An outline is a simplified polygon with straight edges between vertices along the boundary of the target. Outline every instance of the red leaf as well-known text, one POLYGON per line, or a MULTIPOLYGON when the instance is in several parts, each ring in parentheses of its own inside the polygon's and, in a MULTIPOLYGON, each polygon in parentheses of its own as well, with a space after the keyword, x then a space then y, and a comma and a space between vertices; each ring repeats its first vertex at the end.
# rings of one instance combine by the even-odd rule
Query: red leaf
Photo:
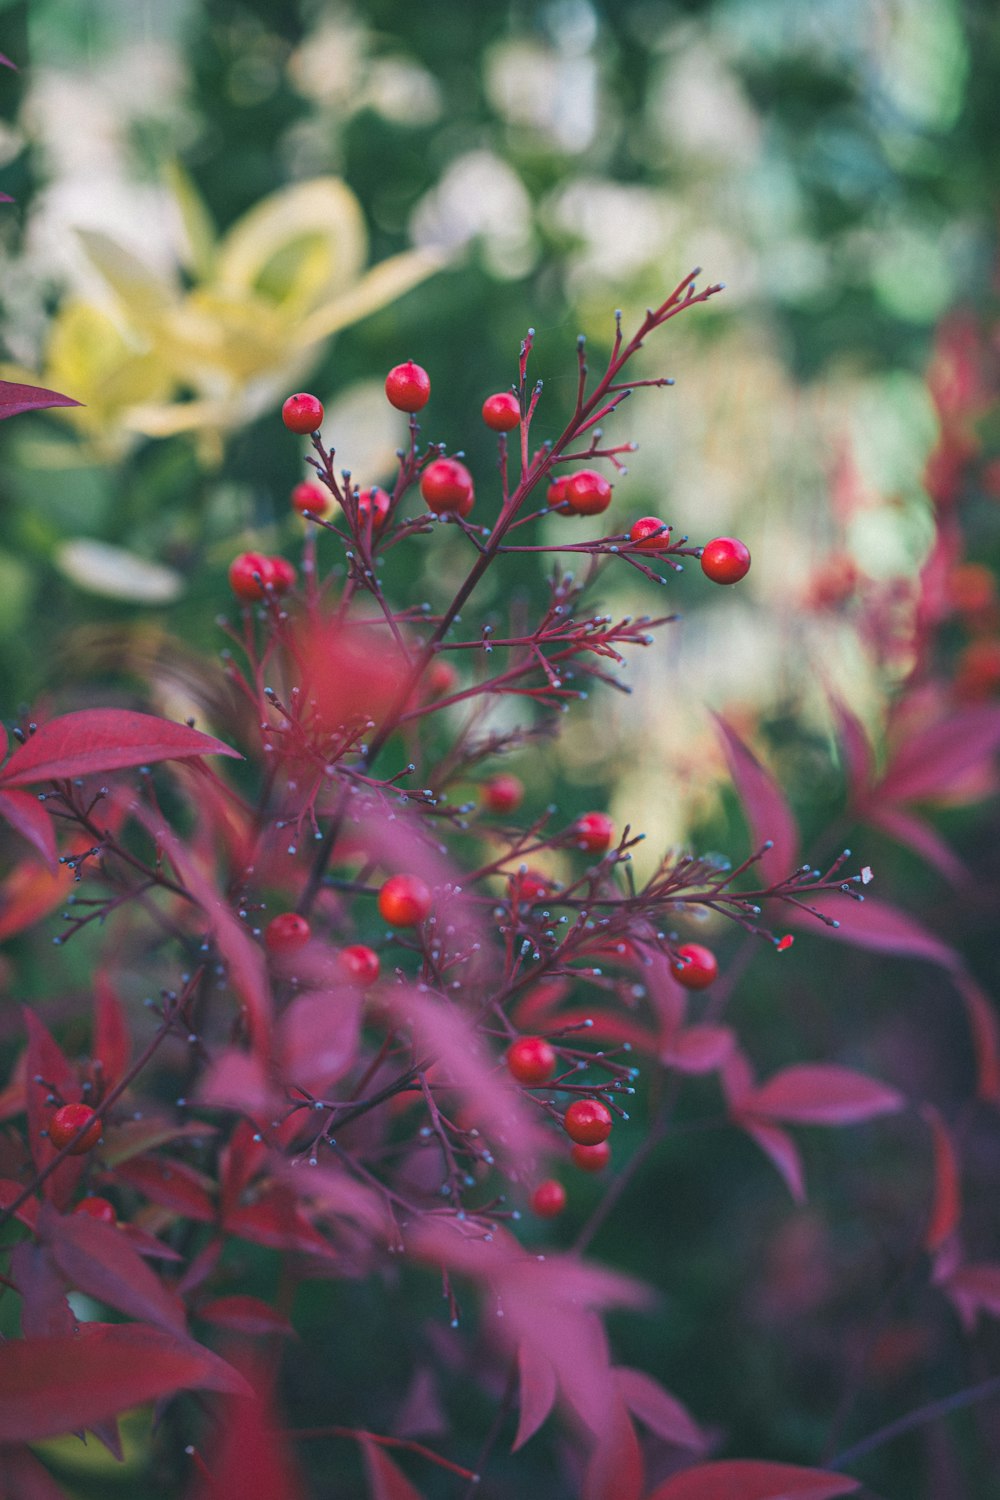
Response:
POLYGON ((197 1146, 217 1133, 216 1127, 201 1121, 189 1121, 182 1124, 176 1124, 161 1118, 149 1117, 138 1121, 130 1120, 108 1128, 101 1151, 102 1163, 112 1167, 164 1145, 181 1140, 190 1140, 197 1146))
POLYGON ((979 1098, 1000 1105, 1000 1027, 995 1009, 990 999, 970 976, 962 971, 953 975, 953 981, 963 1000, 971 1033, 977 1068, 977 1093, 979 1098))
POLYGON ((422 1500, 422 1496, 398 1467, 377 1444, 368 1439, 363 1439, 361 1445, 371 1500, 422 1500))
POLYGON ((57 867, 57 849, 54 830, 50 816, 34 795, 18 790, 1 790, 0 795, 0 814, 25 838, 35 847, 50 867, 57 867))
POLYGON ((771 840, 773 847, 762 856, 758 866, 767 884, 775 883, 792 874, 797 865, 798 833, 794 818, 782 791, 735 731, 719 715, 714 715, 732 777, 757 848, 771 840))
POLYGON ((614 1372, 617 1385, 628 1408, 645 1426, 665 1440, 677 1446, 701 1452, 707 1447, 707 1440, 682 1403, 669 1393, 652 1377, 642 1371, 626 1367, 617 1367, 614 1372))
MULTIPOLYGON (((0 380, 0 421, 28 411, 60 407, 72 407, 82 405, 78 401, 62 394, 44 388, 12 382, 0 380)), ((0 57, 0 62, 7 66, 15 66, 5 58, 0 57)))
POLYGON ((739 1113, 790 1123, 836 1125, 855 1123, 899 1110, 904 1104, 903 1097, 894 1089, 879 1081, 837 1065, 807 1064, 790 1067, 774 1075, 740 1101, 739 1113))
POLYGON ((213 1222, 216 1217, 216 1207, 209 1190, 213 1185, 212 1180, 185 1163, 167 1158, 146 1156, 135 1158, 119 1166, 114 1173, 114 1180, 131 1186, 152 1201, 172 1210, 186 1218, 203 1222, 213 1222))
POLYGON ((100 970, 94 975, 94 1022, 93 1055, 101 1063, 104 1081, 109 1090, 118 1082, 126 1070, 131 1052, 131 1039, 123 1008, 106 971, 100 970))
POLYGON ((552 1363, 535 1343, 522 1341, 517 1348, 519 1383, 519 1422, 511 1451, 516 1451, 534 1435, 551 1413, 557 1393, 557 1379, 552 1363))
POLYGON ((861 903, 839 892, 829 892, 809 898, 809 905, 838 921, 840 926, 834 929, 805 913, 792 908, 785 908, 785 920, 789 925, 865 949, 891 955, 921 958, 951 970, 958 969, 960 961, 956 951, 934 935, 908 914, 884 901, 869 896, 861 903))
POLYGON ((649 1494, 648 1500, 828 1500, 858 1490, 860 1482, 848 1476, 783 1464, 748 1460, 729 1460, 700 1465, 666 1481, 649 1494))
MULTIPOLYGON (((79 1102, 80 1086, 75 1072, 43 1023, 26 1007, 22 1007, 28 1038, 26 1090, 29 1144, 37 1170, 47 1167, 57 1153, 47 1136, 42 1135, 52 1117, 53 1107, 46 1103, 50 1086, 57 1090, 64 1102, 79 1102), (35 1082, 39 1076, 43 1083, 35 1082)), ((46 1180, 42 1188, 44 1195, 59 1207, 66 1206, 86 1166, 83 1158, 70 1156, 46 1180)))
POLYGON ((660 1061, 672 1066, 685 1073, 696 1075, 715 1071, 722 1067, 735 1045, 734 1034, 728 1027, 702 1024, 680 1029, 660 1052, 660 1061))
POLYGON ((961 1197, 958 1164, 953 1140, 938 1111, 932 1105, 925 1105, 922 1112, 932 1132, 934 1164, 934 1190, 929 1218, 923 1241, 924 1247, 931 1254, 936 1253, 957 1229, 961 1211, 961 1197))
POLYGON ((947 1280, 945 1290, 953 1302, 967 1330, 971 1331, 974 1327, 979 1313, 983 1312, 992 1317, 1000 1318, 1000 1264, 980 1263, 962 1267, 947 1280))
POLYGON ((217 1426, 214 1445, 209 1453, 207 1465, 211 1478, 197 1487, 196 1494, 202 1500, 273 1500, 306 1500, 306 1494, 287 1440, 281 1429, 269 1388, 272 1374, 249 1366, 247 1372, 255 1388, 251 1399, 225 1403, 217 1426))
POLYGON ((870 742, 863 726, 853 713, 837 696, 830 694, 829 699, 835 722, 841 754, 847 770, 850 801, 855 804, 863 798, 871 782, 874 772, 874 756, 870 742))
MULTIPOLYGON (((7 1179, 0 1179, 0 1209, 5 1209, 19 1197, 24 1189, 25 1184, 7 1179)), ((25 1224, 30 1228, 34 1229, 37 1219, 39 1204, 36 1198, 32 1197, 27 1199, 15 1213, 14 1217, 25 1224)))
POLYGON ((253 1204, 233 1206, 226 1214, 223 1227, 230 1233, 272 1249, 300 1251, 331 1259, 336 1253, 330 1242, 313 1227, 298 1208, 291 1190, 282 1184, 272 1184, 253 1204))
POLYGON ((196 1098, 200 1105, 237 1111, 257 1121, 270 1119, 278 1108, 280 1097, 272 1085, 264 1066, 258 1057, 237 1047, 228 1047, 216 1058, 202 1075, 197 1085, 196 1098))
POLYGON ((66 1493, 27 1447, 2 1447, 0 1451, 0 1473, 4 1479, 3 1500, 69 1500, 66 1493))
POLYGON ((964 885, 970 878, 970 871, 935 829, 915 814, 890 805, 880 806, 865 811, 866 821, 872 826, 880 829, 893 839, 909 848, 956 886, 964 885))
POLYGON ((284 1180, 290 1185, 300 1200, 308 1200, 312 1206, 312 1216, 335 1223, 341 1219, 347 1219, 365 1229, 376 1241, 386 1243, 392 1236, 392 1222, 385 1200, 381 1195, 335 1167, 310 1167, 300 1162, 297 1166, 289 1162, 283 1170, 284 1180))
POLYGON ((77 1321, 67 1301, 65 1280, 59 1275, 47 1249, 26 1239, 15 1247, 11 1256, 11 1274, 21 1295, 21 1329, 24 1337, 45 1337, 73 1334, 77 1321))
POLYGON ((637 1437, 623 1400, 616 1394, 613 1398, 603 1426, 588 1461, 580 1500, 638 1500, 644 1487, 644 1467, 637 1437))
POLYGON ((784 1180, 795 1202, 802 1204, 806 1198, 803 1166, 797 1146, 787 1132, 780 1127, 748 1118, 739 1118, 741 1127, 769 1158, 784 1180))
POLYGON ((956 779, 971 768, 989 760, 1000 747, 1000 707, 990 704, 948 710, 947 717, 909 734, 893 756, 885 775, 871 793, 871 801, 895 803, 927 799, 947 793, 956 779))
POLYGON ((363 1003, 363 995, 352 986, 341 989, 316 991, 298 996, 285 1010, 277 1027, 276 1046, 280 1076, 288 1085, 297 1085, 320 1097, 324 1097, 328 1088, 344 1076, 355 1060, 359 1048, 363 1003))
POLYGON ((233 1295, 212 1299, 199 1305, 196 1310, 197 1316, 206 1321, 250 1335, 263 1335, 275 1333, 294 1336, 295 1331, 290 1322, 267 1303, 248 1295, 233 1295))
POLYGON ((2 787, 26 785, 45 780, 86 776, 167 760, 214 754, 242 758, 239 753, 219 740, 157 716, 118 709, 90 709, 63 715, 40 725, 32 737, 14 751, 0 775, 2 787))
POLYGON ((33 857, 18 864, 0 885, 0 942, 33 925, 63 903, 73 884, 73 873, 64 865, 51 870, 40 865, 33 857))
POLYGON ((244 1394, 249 1388, 233 1368, 203 1347, 144 1324, 90 1324, 83 1324, 76 1336, 13 1340, 0 1344, 0 1442, 34 1441, 76 1430, 113 1414, 182 1389, 198 1388, 244 1394))
MULTIPOLYGON (((58 1215, 44 1205, 39 1215, 38 1232, 43 1242, 49 1245, 54 1262, 73 1287, 128 1315, 178 1334, 185 1333, 184 1315, 179 1303, 116 1227, 96 1220, 85 1214, 58 1215)), ((107 1408, 98 1415, 108 1415, 107 1408)))

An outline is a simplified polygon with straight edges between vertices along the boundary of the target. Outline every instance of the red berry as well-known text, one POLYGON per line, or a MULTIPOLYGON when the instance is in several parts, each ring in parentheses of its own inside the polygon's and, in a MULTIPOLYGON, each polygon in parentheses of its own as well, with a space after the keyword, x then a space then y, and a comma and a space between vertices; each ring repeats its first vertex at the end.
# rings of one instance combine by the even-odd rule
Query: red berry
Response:
POLYGON ((610 847, 614 834, 614 825, 612 819, 606 814, 599 812, 591 812, 581 816, 573 826, 572 837, 575 845, 591 853, 602 854, 610 847))
POLYGON ((509 391, 492 395, 485 400, 482 407, 482 419, 488 427, 499 432, 509 432, 519 425, 521 415, 519 402, 516 396, 509 391))
POLYGON ((552 509, 557 509, 566 515, 571 513, 566 503, 566 488, 568 481, 568 476, 564 475, 557 478, 549 485, 546 496, 546 504, 552 509))
POLYGON ((410 927, 419 925, 429 915, 432 904, 431 892, 425 882, 417 876, 402 874, 390 877, 382 886, 378 898, 378 909, 383 919, 391 925, 399 927, 410 927))
POLYGON ((431 663, 424 680, 427 695, 432 698, 440 698, 451 692, 458 683, 458 675, 456 669, 447 661, 437 658, 431 663))
POLYGON ((276 916, 268 923, 264 933, 264 942, 269 950, 278 954, 294 952, 306 945, 311 938, 311 927, 306 918, 294 912, 285 912, 276 916))
POLYGON ((776 950, 780 953, 788 950, 794 945, 794 936, 790 934, 786 934, 776 942, 776 950))
POLYGON ((270 561, 264 554, 249 552, 237 555, 230 565, 228 572, 230 587, 235 595, 244 601, 258 600, 264 597, 265 586, 271 575, 270 561))
POLYGON ((542 1038, 533 1036, 519 1037, 507 1050, 506 1059, 508 1069, 514 1079, 523 1084, 535 1084, 542 1083, 549 1079, 555 1071, 557 1059, 554 1051, 550 1044, 542 1038))
POLYGON ((365 526, 370 514, 372 531, 380 530, 388 514, 391 503, 389 493, 377 486, 359 492, 357 499, 358 520, 361 526, 365 526))
POLYGON ((413 361, 407 361, 392 368, 385 379, 385 390, 388 401, 397 409, 412 414, 422 409, 430 398, 431 384, 427 371, 413 361))
POLYGON ((294 566, 284 558, 279 556, 275 556, 267 559, 270 577, 265 580, 276 594, 283 594, 293 587, 296 581, 296 572, 294 566))
POLYGON ((530 1201, 531 1207, 535 1214, 543 1218, 552 1218, 561 1214, 566 1207, 567 1197, 564 1187, 556 1180, 550 1179, 542 1182, 534 1189, 530 1201))
POLYGON ((570 1104, 564 1115, 564 1128, 572 1140, 578 1144, 592 1146, 605 1141, 610 1134, 612 1126, 612 1115, 604 1104, 595 1100, 579 1099, 570 1104))
POLYGON ((699 944, 691 943, 679 947, 676 951, 676 958, 671 961, 671 970, 674 977, 683 987, 692 990, 700 990, 706 988, 718 977, 718 965, 715 956, 709 949, 699 944))
POLYGON ((331 506, 332 496, 330 492, 318 485, 307 482, 302 482, 295 486, 291 493, 291 503, 293 508, 300 513, 309 512, 315 515, 324 516, 331 506))
POLYGON ((593 470, 582 470, 566 478, 564 499, 571 513, 583 515, 593 515, 605 511, 611 503, 612 495, 612 487, 604 476, 593 470))
POLYGON ((53 1145, 60 1149, 64 1148, 82 1127, 90 1121, 94 1122, 70 1150, 70 1155, 81 1155, 91 1150, 101 1137, 103 1126, 93 1109, 82 1103, 66 1104, 56 1111, 48 1126, 49 1137, 53 1145))
POLYGON ((519 900, 532 904, 546 899, 551 893, 551 883, 537 871, 528 870, 523 874, 513 877, 512 884, 519 900))
POLYGON ((488 779, 483 788, 483 799, 487 808, 493 813, 506 814, 518 809, 523 799, 524 787, 519 778, 509 773, 500 773, 488 779))
POLYGON ((117 1222, 116 1210, 108 1199, 98 1196, 88 1196, 81 1200, 73 1210, 74 1214, 82 1214, 87 1215, 99 1221, 113 1224, 117 1222))
POLYGON ((611 1150, 607 1140, 592 1145, 576 1144, 571 1148, 571 1157, 575 1165, 582 1170, 593 1173, 600 1172, 608 1166, 611 1158, 611 1150))
POLYGON ((653 552, 661 552, 669 546, 671 528, 657 517, 644 517, 634 522, 629 534, 630 539, 638 549, 653 552))
POLYGON ((709 541, 702 550, 701 565, 704 574, 713 581, 720 584, 733 584, 741 580, 749 570, 751 562, 750 552, 743 542, 735 538, 721 537, 709 541))
POLYGON ((466 467, 455 459, 442 458, 434 461, 424 470, 420 480, 421 494, 430 511, 439 514, 457 512, 464 517, 471 509, 474 498, 474 487, 471 475, 466 467))
POLYGON ((308 393, 297 393, 287 398, 282 407, 282 418, 285 425, 292 432, 301 435, 308 435, 318 430, 323 420, 324 408, 318 398, 308 393))
POLYGON ((338 962, 351 979, 364 989, 378 980, 380 972, 380 961, 376 952, 369 947, 360 944, 345 947, 338 956, 338 962))

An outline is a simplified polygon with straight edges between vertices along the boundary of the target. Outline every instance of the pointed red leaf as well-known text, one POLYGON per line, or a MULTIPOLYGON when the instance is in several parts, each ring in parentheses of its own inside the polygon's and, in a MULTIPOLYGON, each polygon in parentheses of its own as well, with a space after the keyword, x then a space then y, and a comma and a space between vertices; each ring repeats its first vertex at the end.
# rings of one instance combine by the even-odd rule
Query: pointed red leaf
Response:
POLYGON ((534 1342, 521 1341, 517 1349, 517 1357, 519 1381, 519 1423, 511 1449, 515 1452, 534 1435, 551 1413, 557 1394, 557 1379, 552 1363, 534 1342))
POLYGON ((953 1140, 939 1112, 932 1105, 924 1105, 922 1112, 932 1134, 934 1168, 932 1204, 923 1240, 924 1247, 931 1255, 940 1250, 957 1228, 961 1211, 961 1196, 958 1163, 953 1140))
POLYGON ((776 883, 792 874, 797 864, 798 830, 785 796, 773 778, 730 726, 720 716, 714 715, 733 780, 756 847, 760 847, 768 840, 774 845, 762 857, 757 867, 768 884, 776 883))
POLYGON ((24 1337, 42 1337, 70 1335, 74 1332, 77 1320, 67 1301, 67 1288, 47 1249, 30 1240, 25 1240, 16 1246, 11 1255, 11 1275, 21 1295, 21 1330, 24 1337))
POLYGON ((956 987, 962 997, 971 1034, 976 1061, 978 1098, 1000 1105, 1000 1023, 993 1003, 972 978, 963 971, 952 976, 956 987))
POLYGON ((611 1401, 605 1422, 588 1461, 580 1500, 638 1500, 644 1488, 644 1468, 637 1436, 624 1402, 616 1393, 611 1401))
POLYGON ((41 1240, 49 1246, 53 1261, 72 1286, 101 1302, 130 1316, 180 1334, 185 1332, 184 1315, 179 1303, 115 1226, 96 1220, 85 1214, 58 1215, 44 1205, 39 1215, 38 1230, 41 1240))
POLYGON ((201 1121, 173 1122, 152 1115, 137 1121, 132 1119, 107 1128, 101 1152, 102 1163, 110 1167, 176 1141, 187 1140, 196 1145, 208 1140, 217 1133, 216 1127, 201 1121))
POLYGON ((798 1148, 787 1132, 780 1127, 747 1117, 742 1117, 738 1119, 741 1127, 768 1157, 781 1175, 794 1201, 800 1204, 805 1202, 806 1196, 803 1166, 798 1148))
POLYGON ((664 1482, 651 1493, 647 1500, 829 1500, 858 1490, 860 1482, 848 1476, 783 1464, 749 1460, 729 1460, 700 1465, 664 1482))
POLYGON ((991 759, 1000 747, 1000 706, 989 704, 949 710, 947 717, 909 734, 893 756, 886 773, 872 793, 873 801, 897 803, 927 799, 946 794, 957 779, 972 768, 991 759))
POLYGON ((980 1313, 984 1313, 991 1317, 1000 1318, 1000 1264, 990 1263, 979 1263, 962 1267, 949 1278, 944 1288, 953 1302, 967 1330, 972 1331, 980 1313))
POLYGON ((242 1394, 248 1389, 239 1374, 228 1364, 197 1344, 143 1324, 90 1324, 82 1325, 78 1334, 62 1337, 11 1340, 0 1344, 0 1442, 35 1441, 79 1429, 113 1414, 182 1389, 208 1389, 242 1394))
POLYGON ((197 1306, 197 1316, 208 1322, 254 1336, 259 1336, 276 1333, 285 1336, 294 1336, 295 1331, 290 1322, 266 1302, 249 1295, 236 1294, 212 1299, 197 1306))
POLYGON ((186 1163, 163 1157, 140 1156, 118 1166, 114 1173, 114 1180, 132 1187, 152 1201, 172 1210, 186 1218, 202 1222, 213 1222, 216 1217, 216 1208, 211 1192, 213 1181, 186 1163))
POLYGON ((65 866, 58 865, 53 870, 43 866, 33 856, 18 864, 0 885, 0 941, 4 941, 35 924, 64 902, 73 884, 73 873, 65 866))
POLYGON ((168 760, 215 754, 241 758, 238 752, 215 738, 157 716, 120 709, 91 709, 70 713, 41 724, 32 737, 14 751, 0 775, 0 785, 6 787, 27 785, 45 780, 86 776, 168 760))
POLYGON ((423 1500, 422 1496, 400 1469, 377 1444, 369 1439, 362 1439, 361 1446, 371 1500, 423 1500))
MULTIPOLYGON (((82 404, 71 397, 43 388, 19 383, 0 380, 0 421, 28 411, 46 409, 56 407, 74 407, 82 404)), ((0 58, 5 65, 13 67, 5 58, 0 58)))
POLYGON ((840 750, 847 772, 850 801, 855 804, 864 797, 874 774, 874 754, 865 729, 853 713, 839 697, 830 693, 829 699, 834 718, 840 750))
POLYGON ((921 958, 951 970, 957 969, 960 964, 958 953, 905 912, 882 900, 867 895, 861 903, 839 892, 830 892, 809 898, 809 904, 841 924, 835 929, 794 908, 785 908, 784 920, 788 925, 868 950, 890 955, 921 958))
POLYGON ((280 1077, 289 1085, 296 1085, 319 1097, 324 1097, 329 1087, 343 1077, 354 1062, 359 1049, 363 1003, 363 996, 355 987, 347 986, 341 989, 317 991, 297 996, 285 1010, 276 1029, 276 1048, 280 1077))
POLYGON ((248 1365, 247 1372, 254 1388, 251 1400, 226 1401, 218 1415, 213 1444, 208 1453, 206 1467, 211 1478, 195 1488, 199 1500, 271 1500, 306 1500, 306 1491, 274 1405, 270 1387, 274 1372, 248 1365))
POLYGON ((948 843, 924 819, 913 813, 888 805, 879 805, 866 811, 865 816, 868 824, 881 830, 897 842, 909 848, 956 886, 964 885, 970 878, 970 872, 948 843))
POLYGON ((68 1493, 61 1488, 28 1447, 0 1447, 0 1474, 4 1476, 5 1486, 3 1492, 4 1500, 69 1500, 68 1493))
POLYGON ((50 867, 56 867, 58 856, 54 830, 51 818, 35 795, 17 790, 0 790, 0 815, 36 848, 50 867))
POLYGON ((674 1035, 669 1044, 660 1050, 660 1060, 684 1073, 699 1075, 715 1071, 721 1068, 734 1048, 735 1038, 730 1028, 716 1025, 698 1024, 681 1029, 674 1035))
POLYGON ((290 1189, 283 1184, 273 1184, 253 1203, 233 1206, 225 1215, 224 1228, 230 1233, 272 1249, 306 1252, 328 1259, 337 1253, 329 1240, 316 1230, 300 1210, 290 1189))
POLYGON ((104 1081, 108 1088, 113 1087, 125 1073, 131 1053, 131 1038, 125 1014, 110 977, 105 970, 99 970, 94 977, 94 1020, 93 1055, 101 1063, 104 1081))
POLYGON ((339 1220, 346 1219, 364 1228, 377 1243, 388 1243, 392 1237, 392 1221, 384 1197, 336 1166, 313 1168, 300 1161, 296 1164, 288 1163, 283 1169, 283 1180, 290 1185, 300 1200, 311 1204, 310 1217, 335 1224, 339 1220))
POLYGON ((666 1441, 678 1446, 700 1452, 707 1448, 707 1440, 683 1404, 667 1391, 652 1377, 642 1371, 626 1367, 617 1367, 614 1372, 618 1388, 629 1410, 648 1428, 666 1441))
POLYGON ((790 1067, 775 1074, 742 1100, 739 1113, 787 1123, 837 1125, 856 1123, 901 1109, 905 1101, 897 1091, 882 1082, 838 1065, 806 1064, 790 1067))

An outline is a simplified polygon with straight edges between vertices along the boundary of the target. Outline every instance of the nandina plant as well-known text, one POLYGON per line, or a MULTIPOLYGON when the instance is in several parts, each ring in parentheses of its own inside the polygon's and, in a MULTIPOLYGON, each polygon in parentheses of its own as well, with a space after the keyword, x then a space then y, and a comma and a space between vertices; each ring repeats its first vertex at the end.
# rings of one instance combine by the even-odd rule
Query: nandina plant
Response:
POLYGON ((257 552, 233 557, 225 668, 234 696, 211 734, 128 708, 82 708, 20 724, 0 779, 0 812, 33 847, 8 878, 4 936, 59 919, 51 985, 73 1012, 72 951, 85 946, 94 979, 89 1039, 74 1025, 63 1047, 27 1005, 24 1046, 4 1093, 0 1199, 6 1229, 3 1298, 17 1300, 20 1334, 0 1347, 0 1445, 23 1492, 57 1494, 29 1444, 86 1429, 118 1454, 117 1414, 139 1403, 178 1397, 153 1436, 163 1493, 306 1495, 322 1439, 356 1447, 373 1497, 487 1492, 501 1444, 517 1452, 555 1413, 548 1493, 606 1500, 708 1500, 715 1496, 839 1496, 859 1485, 841 1472, 710 1456, 714 1441, 682 1403, 644 1372, 616 1364, 600 1314, 649 1304, 650 1290, 581 1256, 628 1182, 614 1140, 639 1098, 656 1142, 688 1077, 716 1075, 727 1121, 758 1142, 800 1198, 803 1168, 786 1124, 848 1124, 899 1111, 903 1096, 867 1074, 821 1061, 788 1067, 760 1084, 723 1007, 735 981, 722 954, 690 937, 698 913, 721 914, 778 958, 804 920, 829 931, 866 909, 868 945, 907 944, 885 908, 860 907, 871 872, 846 873, 847 852, 820 869, 798 860, 794 822, 779 789, 728 724, 719 730, 757 845, 741 862, 672 851, 639 883, 630 864, 638 836, 597 809, 572 819, 530 808, 530 744, 550 735, 564 710, 615 679, 625 651, 649 645, 670 616, 614 619, 591 600, 604 569, 623 566, 666 584, 693 559, 692 586, 737 585, 751 564, 747 545, 731 537, 692 543, 656 516, 609 534, 600 525, 631 444, 605 442, 601 427, 630 392, 669 381, 630 378, 629 363, 646 339, 718 292, 690 276, 626 338, 619 315, 606 369, 592 381, 579 341, 575 406, 560 430, 528 373, 533 334, 524 339, 510 392, 488 397, 482 416, 498 442, 496 472, 476 475, 440 445, 422 443, 417 413, 434 400, 430 375, 412 359, 388 372, 387 400, 410 415, 410 439, 391 490, 337 469, 320 402, 300 391, 284 402, 284 425, 311 438, 310 474, 290 499, 307 524, 299 565, 257 552), (297 1312, 298 1290, 317 1281, 374 1283, 405 1312, 435 1277, 445 1292, 437 1331, 401 1336, 400 1408, 342 1371, 369 1340, 361 1295, 334 1373, 297 1312), (425 555, 455 534, 468 552, 466 571, 443 607, 387 596, 382 560, 400 546, 425 555), (526 554, 553 558, 539 618, 476 618, 478 584, 495 569, 503 597, 526 554), (571 1247, 536 1253, 583 1183, 605 1195, 571 1247), (477 1434, 452 1434, 442 1409, 476 1386, 490 1411, 477 1434), (568 539, 542 540, 537 522, 553 508, 568 539), (494 714, 503 699, 521 705, 522 722, 494 714), (656 1444, 648 1467, 635 1424, 656 1444))

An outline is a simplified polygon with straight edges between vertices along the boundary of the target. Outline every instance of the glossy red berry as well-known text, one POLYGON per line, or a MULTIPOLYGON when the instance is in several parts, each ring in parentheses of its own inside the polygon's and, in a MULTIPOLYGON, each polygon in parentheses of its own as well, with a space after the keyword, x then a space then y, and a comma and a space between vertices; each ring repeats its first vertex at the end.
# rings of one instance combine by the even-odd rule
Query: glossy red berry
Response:
POLYGON ((270 560, 262 553, 248 552, 238 555, 230 564, 228 572, 229 584, 234 594, 240 599, 245 601, 258 600, 264 597, 265 587, 271 576, 270 560))
POLYGON ((602 1141, 592 1145, 580 1144, 574 1144, 571 1150, 571 1157, 575 1165, 582 1170, 592 1173, 596 1173, 605 1169, 611 1161, 611 1149, 607 1141, 602 1141))
POLYGON ((424 368, 412 361, 407 361, 390 369, 385 381, 385 392, 390 404, 399 410, 412 414, 422 409, 429 399, 431 390, 430 378, 424 368))
POLYGON ((426 919, 431 910, 432 902, 431 891, 424 881, 415 875, 401 874, 390 877, 382 886, 378 898, 378 909, 383 919, 392 926, 403 927, 417 926, 426 919))
POLYGON ((566 1207, 567 1197, 564 1187, 554 1178, 542 1182, 534 1189, 530 1201, 531 1208, 536 1215, 543 1218, 554 1218, 561 1214, 566 1207))
POLYGON ((709 949, 699 944, 692 943, 680 946, 676 951, 676 959, 671 961, 671 970, 674 977, 682 986, 690 990, 700 990, 706 988, 718 977, 718 965, 715 956, 709 949))
POLYGON ((93 1109, 81 1103, 63 1105, 54 1114, 48 1126, 49 1137, 53 1145, 59 1149, 66 1147, 80 1129, 89 1122, 93 1122, 70 1150, 70 1155, 81 1155, 91 1150, 101 1138, 103 1126, 93 1109))
POLYGON ((538 1084, 547 1081, 555 1071, 557 1060, 555 1051, 543 1037, 525 1036, 517 1039, 509 1048, 506 1055, 507 1067, 512 1077, 521 1084, 538 1084))
POLYGON ((605 1141, 610 1134, 612 1127, 612 1115, 604 1104, 597 1100, 579 1099, 570 1104, 564 1115, 564 1128, 572 1140, 578 1144, 592 1146, 605 1141))
POLYGON ((269 950, 277 954, 284 954, 299 950, 309 942, 311 935, 311 928, 307 919, 295 912, 286 912, 277 915, 268 923, 264 933, 264 942, 269 950))
POLYGON ((373 532, 381 529, 389 512, 391 502, 388 493, 382 488, 377 486, 360 491, 357 497, 358 522, 365 527, 370 515, 373 532))
POLYGON ((485 400, 482 407, 482 417, 485 424, 496 432, 509 432, 519 425, 521 415, 519 401, 512 392, 503 392, 492 395, 485 400))
POLYGON ((519 778, 509 773, 499 773, 487 780, 483 787, 483 800, 489 811, 503 815, 514 811, 520 806, 524 795, 524 786, 519 778))
POLYGON ((566 503, 566 488, 569 476, 563 475, 552 481, 548 487, 546 498, 546 504, 552 509, 558 510, 565 514, 571 513, 566 503))
POLYGON ((292 432, 301 435, 308 435, 318 430, 322 424, 324 413, 323 405, 315 395, 304 393, 296 393, 287 398, 282 407, 282 418, 285 425, 292 432))
POLYGON ((735 538, 721 537, 709 541, 702 550, 701 566, 706 577, 719 584, 735 584, 746 576, 751 564, 750 552, 743 542, 735 538))
POLYGON ((572 835, 574 844, 590 853, 602 854, 610 848, 614 835, 614 825, 612 819, 606 814, 599 812, 591 812, 581 816, 573 826, 572 835))
POLYGON ((344 947, 338 956, 338 962, 351 980, 363 988, 367 988, 379 978, 380 970, 380 961, 376 952, 369 947, 360 944, 344 947))
POLYGON ((83 1214, 102 1222, 113 1224, 117 1222, 116 1210, 108 1199, 95 1195, 86 1197, 75 1206, 73 1212, 78 1215, 83 1214))
POLYGON ((434 461, 424 470, 420 480, 421 495, 430 510, 437 514, 456 512, 464 517, 471 509, 474 499, 474 487, 472 477, 467 468, 456 459, 442 458, 434 461))
POLYGON ((566 478, 564 500, 571 513, 582 515, 592 515, 601 513, 609 507, 612 497, 612 486, 603 475, 593 470, 582 470, 566 478))
POLYGON ((643 517, 634 523, 629 532, 630 541, 640 550, 652 552, 661 552, 669 546, 671 528, 658 517, 643 517))
POLYGON ((294 566, 284 558, 280 556, 275 556, 267 559, 269 571, 269 576, 266 580, 275 594, 283 594, 293 587, 296 581, 296 572, 294 566))
POLYGON ((332 497, 331 492, 318 485, 302 481, 293 488, 290 499, 293 508, 301 514, 307 511, 314 515, 324 516, 331 507, 332 497))

